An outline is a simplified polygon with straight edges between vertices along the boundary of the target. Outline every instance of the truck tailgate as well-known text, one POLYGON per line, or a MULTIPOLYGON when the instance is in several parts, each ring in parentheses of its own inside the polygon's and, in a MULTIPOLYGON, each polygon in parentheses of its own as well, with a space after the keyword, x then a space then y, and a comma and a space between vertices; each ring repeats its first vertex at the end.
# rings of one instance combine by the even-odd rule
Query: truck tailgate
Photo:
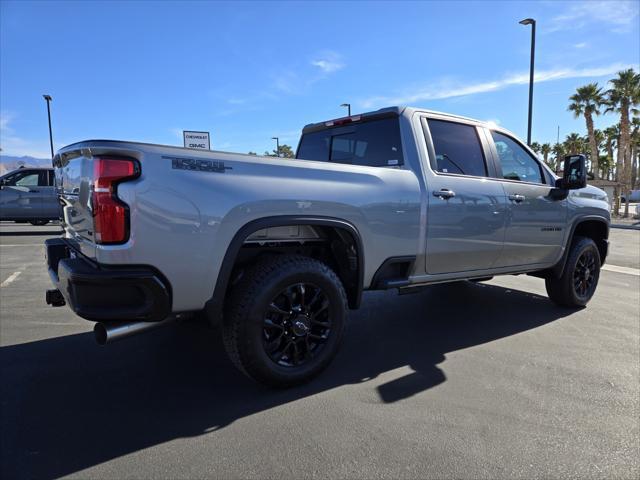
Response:
POLYGON ((91 207, 91 202, 93 167, 92 157, 83 155, 79 150, 56 156, 54 163, 55 167, 56 187, 62 204, 64 236, 76 249, 89 258, 95 258, 96 248, 93 229, 93 219, 91 207))

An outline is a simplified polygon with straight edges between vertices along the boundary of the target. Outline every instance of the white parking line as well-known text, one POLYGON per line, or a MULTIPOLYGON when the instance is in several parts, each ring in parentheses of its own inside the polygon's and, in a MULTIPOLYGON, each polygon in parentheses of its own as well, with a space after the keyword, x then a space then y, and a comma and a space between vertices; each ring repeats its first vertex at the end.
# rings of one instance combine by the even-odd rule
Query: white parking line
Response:
POLYGON ((636 276, 640 276, 640 269, 637 269, 628 267, 624 267, 613 265, 605 264, 602 268, 602 270, 611 271, 613 272, 627 274, 636 276))
POLYGON ((37 244, 0 244, 0 247, 20 247, 35 246, 39 246, 44 247, 44 243, 41 243, 37 244))
POLYGON ((19 276, 21 272, 19 271, 15 271, 17 272, 12 273, 8 278, 1 283, 0 282, 0 287, 5 287, 9 285, 14 281, 15 281, 18 276, 19 276))

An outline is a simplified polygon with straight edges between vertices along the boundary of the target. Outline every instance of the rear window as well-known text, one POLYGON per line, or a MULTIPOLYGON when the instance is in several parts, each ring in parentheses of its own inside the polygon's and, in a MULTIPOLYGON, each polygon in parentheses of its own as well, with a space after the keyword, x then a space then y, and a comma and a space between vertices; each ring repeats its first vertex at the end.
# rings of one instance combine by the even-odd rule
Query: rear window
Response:
POLYGON ((388 118, 366 122, 351 124, 305 134, 301 138, 297 154, 297 159, 323 161, 356 165, 382 167, 396 167, 404 164, 398 118, 388 118))

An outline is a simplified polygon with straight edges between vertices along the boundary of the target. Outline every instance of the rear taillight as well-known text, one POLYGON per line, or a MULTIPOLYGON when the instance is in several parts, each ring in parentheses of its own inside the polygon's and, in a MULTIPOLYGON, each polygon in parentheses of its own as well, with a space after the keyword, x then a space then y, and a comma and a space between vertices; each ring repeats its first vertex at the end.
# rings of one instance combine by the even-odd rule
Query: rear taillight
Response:
POLYGON ((130 159, 107 157, 94 158, 93 186, 92 191, 92 208, 94 220, 94 231, 96 244, 112 244, 126 242, 129 236, 129 210, 126 204, 117 198, 116 191, 118 183, 138 177, 141 172, 137 161, 130 159))

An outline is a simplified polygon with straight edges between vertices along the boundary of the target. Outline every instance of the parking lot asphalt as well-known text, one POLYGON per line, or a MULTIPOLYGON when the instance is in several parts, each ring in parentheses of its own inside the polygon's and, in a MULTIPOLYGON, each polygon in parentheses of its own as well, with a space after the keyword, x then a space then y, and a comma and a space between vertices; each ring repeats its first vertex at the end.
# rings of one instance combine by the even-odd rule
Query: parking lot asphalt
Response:
POLYGON ((73 315, 69 309, 45 306, 44 291, 51 286, 44 266, 42 242, 60 228, 2 224, 0 230, 1 477, 6 479, 75 477, 97 478, 639 478, 640 469, 640 231, 611 230, 611 269, 603 270, 595 297, 587 308, 575 311, 558 308, 546 299, 543 280, 527 276, 503 276, 483 284, 462 283, 433 286, 415 294, 398 296, 391 292, 365 293, 362 309, 350 314, 350 323, 340 354, 323 375, 303 387, 275 391, 258 386, 236 371, 226 358, 218 331, 195 321, 169 326, 101 348, 93 342, 92 324, 73 315))

